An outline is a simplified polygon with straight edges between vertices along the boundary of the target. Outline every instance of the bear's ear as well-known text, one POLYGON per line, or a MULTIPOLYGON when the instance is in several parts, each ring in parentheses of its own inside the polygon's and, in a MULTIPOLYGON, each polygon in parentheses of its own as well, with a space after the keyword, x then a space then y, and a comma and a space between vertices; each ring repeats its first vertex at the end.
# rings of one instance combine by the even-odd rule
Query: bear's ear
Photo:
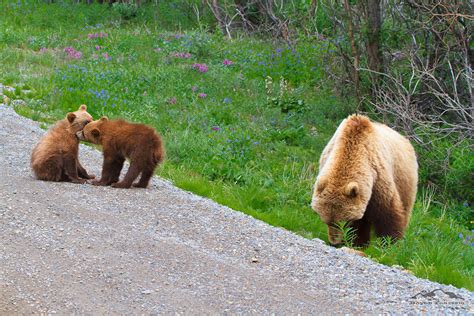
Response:
POLYGON ((80 105, 80 106, 78 110, 79 111, 86 111, 87 110, 87 106, 84 104, 80 105))
POLYGON ((68 123, 73 123, 74 119, 75 121, 76 115, 73 113, 71 112, 67 114, 67 120, 70 122, 68 123))
POLYGON ((108 117, 106 116, 102 116, 100 119, 100 121, 108 121, 108 117))
POLYGON ((344 190, 344 194, 349 197, 355 197, 359 194, 359 190, 358 185, 356 182, 351 182, 347 184, 344 190))
POLYGON ((91 132, 92 136, 96 138, 98 138, 100 135, 100 131, 96 128, 94 128, 91 132))
POLYGON ((327 185, 328 179, 324 177, 322 177, 317 180, 317 182, 316 189, 318 193, 321 193, 327 185))

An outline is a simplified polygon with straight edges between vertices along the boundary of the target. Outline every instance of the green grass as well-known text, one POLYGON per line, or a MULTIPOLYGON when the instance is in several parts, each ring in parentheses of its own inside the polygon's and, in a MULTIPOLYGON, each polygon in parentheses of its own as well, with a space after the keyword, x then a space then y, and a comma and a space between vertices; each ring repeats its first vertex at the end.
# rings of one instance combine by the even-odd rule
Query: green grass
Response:
MULTIPOLYGON (((221 36, 202 30, 213 27, 205 16, 198 23, 190 16, 182 13, 182 2, 176 7, 160 2, 161 8, 145 7, 138 10, 137 17, 125 20, 114 10, 105 5, 73 5, 66 2, 48 5, 40 1, 29 1, 28 5, 2 2, 0 6, 0 82, 17 88, 8 97, 25 99, 28 105, 15 107, 18 113, 47 124, 61 118, 84 102, 95 119, 101 116, 119 117, 152 125, 162 134, 166 144, 167 160, 159 171, 160 176, 172 180, 174 184, 267 222, 293 231, 307 238, 317 237, 327 241, 326 227, 310 208, 311 191, 317 172, 317 163, 320 153, 342 119, 354 110, 354 105, 334 95, 335 90, 327 79, 325 57, 332 49, 326 42, 301 39, 292 47, 253 38, 238 38, 232 41, 224 40, 221 36), (63 50, 66 46, 82 53, 79 59, 72 58, 63 50), (192 67, 194 63, 206 64, 209 70, 202 74, 192 67), (174 53, 191 53, 190 58, 176 58, 174 53), (88 35, 107 33, 96 39, 88 35), (228 66, 223 64, 225 58, 234 63, 228 66)), ((474 247, 465 244, 458 234, 469 235, 471 210, 455 200, 433 205, 436 195, 420 194, 406 237, 397 243, 377 240, 365 252, 375 260, 388 265, 401 265, 421 277, 474 290, 474 247)))

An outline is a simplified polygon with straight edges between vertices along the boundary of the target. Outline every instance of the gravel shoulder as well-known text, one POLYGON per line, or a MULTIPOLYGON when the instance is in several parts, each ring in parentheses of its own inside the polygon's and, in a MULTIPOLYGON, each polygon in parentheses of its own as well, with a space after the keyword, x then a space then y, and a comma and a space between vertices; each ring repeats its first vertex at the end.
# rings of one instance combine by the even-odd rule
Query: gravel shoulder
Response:
MULTIPOLYGON (((340 314, 445 312, 449 313, 474 314, 474 292, 420 279, 396 269, 377 264, 366 258, 355 256, 327 246, 317 240, 308 240, 282 229, 273 227, 241 213, 177 188, 165 180, 155 177, 148 189, 132 189, 126 190, 65 183, 42 182, 34 179, 29 166, 30 155, 33 147, 45 132, 39 128, 37 123, 17 115, 10 107, 0 106, 0 314, 23 313, 135 314, 144 313, 243 313, 340 314)), ((87 171, 100 176, 102 156, 98 150, 81 145, 80 160, 87 171)))

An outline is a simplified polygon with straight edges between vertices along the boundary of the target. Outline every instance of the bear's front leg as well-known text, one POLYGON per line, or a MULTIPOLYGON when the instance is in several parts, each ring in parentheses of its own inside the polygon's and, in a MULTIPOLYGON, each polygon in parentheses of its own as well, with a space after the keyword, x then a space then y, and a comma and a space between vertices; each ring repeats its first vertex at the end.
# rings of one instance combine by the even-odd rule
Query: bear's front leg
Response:
POLYGON ((95 175, 89 175, 85 169, 80 163, 77 159, 76 165, 77 163, 77 170, 79 177, 86 179, 95 179, 95 175))
POLYGON ((374 222, 375 232, 378 237, 390 237, 394 239, 400 239, 403 237, 405 229, 407 225, 408 219, 398 194, 396 194, 391 200, 389 205, 379 205, 376 216, 374 216, 374 222))
POLYGON ((82 184, 86 182, 87 181, 86 179, 82 179, 78 177, 76 160, 75 157, 66 156, 63 161, 63 165, 65 177, 65 180, 74 183, 78 183, 82 184))
POLYGON ((90 182, 94 185, 103 186, 107 186, 112 184, 118 182, 121 169, 125 160, 123 157, 117 157, 111 156, 104 151, 104 159, 101 178, 100 180, 94 180, 90 182))
POLYGON ((352 222, 351 226, 354 230, 354 232, 356 235, 354 240, 353 241, 353 245, 357 247, 364 247, 368 245, 370 240, 370 232, 371 224, 366 214, 362 219, 352 222))
POLYGON ((117 188, 130 188, 135 180, 139 175, 142 170, 141 166, 137 163, 133 161, 132 161, 128 170, 123 180, 119 182, 115 183, 112 184, 112 187, 117 188))

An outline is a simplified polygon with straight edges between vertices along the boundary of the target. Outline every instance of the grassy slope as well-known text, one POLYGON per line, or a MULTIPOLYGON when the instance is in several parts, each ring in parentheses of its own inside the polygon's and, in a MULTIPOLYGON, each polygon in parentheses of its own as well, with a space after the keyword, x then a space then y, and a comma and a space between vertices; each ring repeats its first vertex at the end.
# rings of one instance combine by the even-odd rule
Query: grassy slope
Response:
MULTIPOLYGON (((319 154, 341 119, 349 113, 350 107, 331 94, 323 78, 327 57, 331 49, 326 43, 301 41, 294 47, 279 46, 249 38, 226 41, 215 35, 192 30, 190 21, 181 11, 169 6, 141 14, 132 22, 121 21, 119 16, 106 6, 56 5, 32 4, 19 6, 15 3, 3 5, 0 15, 0 57, 2 68, 0 83, 17 86, 16 97, 28 99, 28 105, 15 108, 19 113, 47 123, 58 118, 85 102, 94 116, 120 117, 153 125, 163 134, 169 158, 159 173, 181 187, 208 197, 274 225, 284 227, 308 238, 317 237, 326 240, 326 227, 309 208, 312 186, 316 173, 319 154), (82 53, 78 60, 63 51, 66 46, 82 53), (209 70, 202 74, 191 66, 195 63, 205 63, 209 70), (178 53, 190 52, 191 58, 174 57, 178 53), (279 79, 281 75, 289 81, 287 89, 279 79), (282 113, 281 108, 294 107, 290 114, 282 113), (234 62, 228 66, 222 64, 225 58, 234 62), (173 31, 165 28, 183 28, 188 31, 173 31), (264 81, 269 74, 275 82, 264 81), (24 88, 32 91, 25 95, 24 88)), ((430 193, 419 197, 405 240, 394 244, 378 241, 365 251, 376 260, 386 264, 398 264, 410 269, 418 276, 474 290, 474 248, 463 244, 458 234, 466 235, 465 222, 442 212, 442 206, 426 204, 434 199, 430 193)), ((457 210, 463 206, 453 205, 457 210)))

